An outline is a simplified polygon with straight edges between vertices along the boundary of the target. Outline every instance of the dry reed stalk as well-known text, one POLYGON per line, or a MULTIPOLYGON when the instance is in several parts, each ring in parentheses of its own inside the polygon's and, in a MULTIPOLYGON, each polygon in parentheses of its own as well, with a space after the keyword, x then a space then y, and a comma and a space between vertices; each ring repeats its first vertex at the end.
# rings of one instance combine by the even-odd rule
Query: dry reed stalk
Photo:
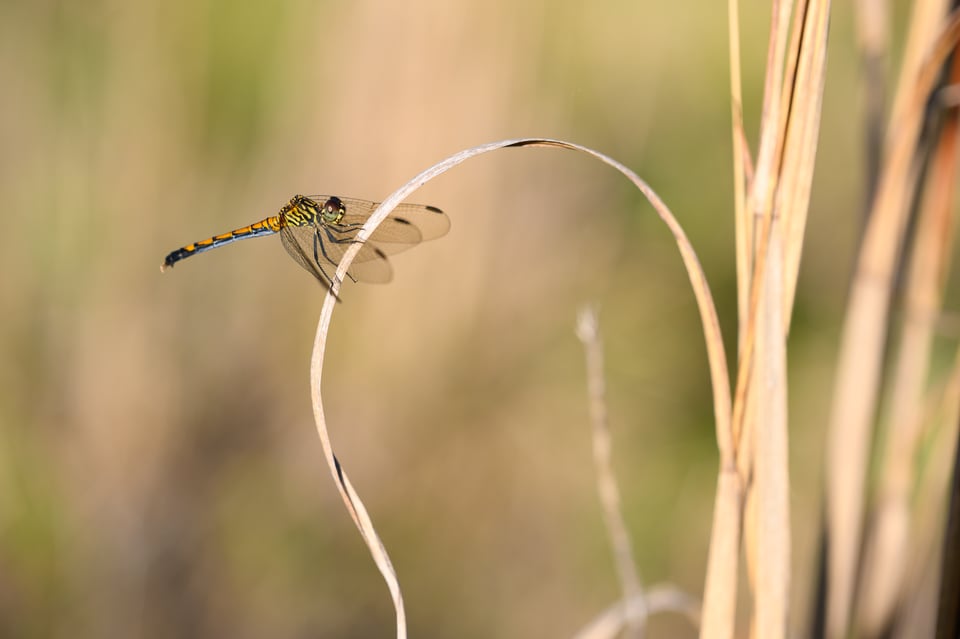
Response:
POLYGON ((913 161, 926 103, 943 62, 960 33, 960 21, 955 15, 935 41, 913 81, 909 95, 900 108, 900 120, 893 125, 877 191, 856 267, 844 322, 827 442, 827 523, 830 546, 828 565, 827 637, 844 637, 848 629, 860 546, 867 459, 878 392, 894 272, 906 226, 907 211, 915 181, 916 169, 913 161))
POLYGON ((744 485, 734 463, 725 466, 721 455, 721 467, 718 474, 705 583, 700 638, 727 639, 734 636, 737 582, 745 490, 744 485))
MULTIPOLYGON (((749 178, 746 176, 750 153, 743 125, 743 111, 739 21, 739 0, 728 0, 728 22, 730 65, 731 103, 731 120, 734 184, 734 210, 737 282, 748 282, 752 268, 753 243, 751 218, 746 206, 746 191, 747 179, 752 179, 752 170, 749 178)), ((740 286, 738 290, 738 317, 746 317, 748 308, 748 287, 740 286)), ((738 350, 743 348, 746 326, 742 324, 738 328, 738 350)))
POLYGON ((943 573, 941 581, 937 614, 937 628, 936 637, 945 639, 957 637, 960 633, 960 448, 955 448, 947 524, 944 536, 942 561, 943 573))
MULTIPOLYGON (((717 483, 711 541, 705 581, 705 623, 701 625, 701 637, 729 638, 733 635, 735 624, 738 560, 743 527, 742 520, 749 469, 742 468, 742 460, 753 459, 749 452, 744 455, 743 444, 739 441, 738 420, 734 419, 734 438, 737 454, 731 468, 722 459, 717 483)), ((738 288, 738 317, 747 317, 750 303, 750 280, 753 269, 754 241, 753 219, 746 202, 747 186, 754 178, 752 160, 743 122, 743 111, 739 15, 739 0, 728 0, 728 27, 732 142, 734 190, 735 253, 738 288)), ((747 339, 747 322, 738 322, 738 366, 742 367, 747 339)))
POLYGON ((861 56, 864 115, 865 160, 866 160, 864 209, 867 211, 875 193, 879 175, 883 146, 885 126, 884 116, 888 81, 885 65, 889 43, 889 8, 887 0, 857 0, 854 4, 854 13, 857 41, 861 56))
MULTIPOLYGON (((948 384, 950 402, 945 421, 946 427, 941 429, 932 448, 935 452, 931 461, 926 483, 930 485, 921 495, 929 497, 925 503, 919 500, 918 509, 920 516, 938 523, 927 526, 926 531, 943 531, 938 564, 941 569, 939 576, 933 570, 939 589, 936 619, 938 637, 956 637, 960 631, 960 533, 958 517, 958 506, 960 502, 960 442, 957 425, 960 421, 960 365, 956 365, 948 384), (946 527, 938 524, 943 518, 942 506, 948 499, 949 505, 946 527), (952 481, 948 480, 952 473, 952 481)), ((960 349, 954 361, 960 362, 960 349)))
POLYGON ((527 138, 492 143, 464 150, 426 169, 384 200, 363 226, 341 260, 321 309, 311 360, 311 392, 316 426, 328 467, 347 508, 354 520, 391 592, 395 608, 398 639, 406 638, 405 615, 398 581, 386 552, 376 533, 361 501, 350 483, 346 473, 334 454, 324 414, 321 389, 323 361, 332 313, 343 278, 362 244, 398 204, 426 183, 470 158, 504 148, 545 147, 578 151, 600 161, 617 170, 641 191, 673 236, 691 284, 697 305, 705 338, 713 396, 716 435, 721 458, 721 468, 735 469, 731 423, 731 403, 727 363, 717 313, 705 275, 694 250, 682 227, 659 196, 638 176, 626 166, 603 154, 583 146, 563 141, 538 138, 527 138))
POLYGON ((785 636, 787 622, 790 580, 790 528, 787 417, 786 336, 789 331, 806 223, 819 129, 826 64, 826 52, 829 2, 814 2, 797 6, 786 64, 780 123, 776 126, 778 162, 773 210, 764 213, 764 226, 770 225, 768 262, 766 268, 755 373, 751 382, 756 400, 755 446, 751 456, 755 464, 756 510, 756 590, 758 594, 753 629, 760 636, 785 636))
MULTIPOLYGON (((700 637, 704 639, 729 639, 734 634, 740 545, 743 532, 743 519, 750 473, 749 461, 753 457, 743 454, 742 424, 745 420, 744 404, 747 377, 745 371, 752 361, 752 346, 746 322, 738 323, 738 374, 734 404, 740 410, 732 415, 732 431, 730 435, 733 446, 727 453, 721 448, 720 464, 714 503, 714 512, 704 590, 704 603, 700 637)), ((738 292, 738 317, 743 318, 753 315, 749 309, 756 308, 756 292, 752 284, 756 235, 752 213, 747 204, 747 184, 756 181, 744 128, 740 55, 739 0, 728 0, 728 32, 729 48, 732 144, 734 168, 734 211, 738 292)), ((776 25, 778 3, 774 3, 773 21, 776 25)))
MULTIPOLYGON (((733 410, 736 476, 720 477, 716 512, 737 510, 737 520, 744 516, 744 503, 750 503, 746 544, 748 574, 755 599, 752 633, 765 637, 785 637, 789 599, 790 555, 788 444, 786 424, 786 344, 807 215, 823 94, 829 2, 801 3, 794 12, 791 26, 792 3, 773 3, 759 149, 749 188, 747 215, 736 212, 738 222, 749 219, 747 230, 738 232, 738 269, 741 348, 733 410), (722 489, 731 502, 719 504, 722 489)), ((727 589, 723 619, 705 616, 701 636, 732 637, 737 574, 736 560, 724 562, 725 573, 705 589, 705 607, 718 587, 727 589)), ((737 145, 740 125, 739 68, 733 67, 731 73, 734 130, 735 194, 748 170, 746 158, 737 145)), ((730 4, 731 65, 740 59, 734 4, 730 4)))
POLYGON ((930 45, 940 34, 948 8, 948 0, 918 0, 913 3, 908 28, 906 42, 900 67, 900 72, 891 110, 885 146, 886 153, 890 151, 899 126, 910 110, 914 97, 912 93, 918 76, 930 52, 930 45))
POLYGON ((928 442, 923 446, 931 452, 922 472, 917 476, 912 509, 911 531, 906 552, 911 559, 907 564, 903 576, 902 598, 895 616, 892 636, 906 639, 918 636, 933 636, 933 632, 920 633, 917 629, 927 625, 934 626, 936 590, 940 577, 940 568, 948 568, 942 556, 944 510, 957 440, 957 424, 960 419, 960 349, 958 349, 945 384, 937 390, 928 392, 923 401, 925 409, 922 421, 931 431, 923 435, 928 442))
POLYGON ((796 33, 796 57, 796 72, 792 79, 789 118, 784 127, 784 148, 781 161, 780 180, 775 207, 783 220, 784 252, 782 312, 785 332, 789 333, 806 225, 819 131, 825 80, 830 3, 826 1, 815 1, 798 8, 796 25, 803 24, 796 33))
MULTIPOLYGON (((878 497, 871 527, 867 531, 866 551, 858 601, 859 628, 867 636, 878 636, 889 623, 903 588, 903 574, 907 559, 911 521, 909 501, 918 475, 918 450, 924 425, 923 404, 937 317, 942 307, 943 290, 953 242, 957 133, 956 109, 952 109, 942 128, 927 174, 924 196, 912 249, 904 297, 905 319, 894 365, 886 441, 878 479, 878 497)), ((960 81, 960 60, 955 57, 952 66, 952 83, 960 81)))
POLYGON ((765 275, 762 309, 758 327, 757 361, 754 367, 753 396, 756 400, 756 412, 753 485, 756 495, 755 582, 753 627, 758 637, 786 637, 787 628, 790 578, 790 533, 788 451, 786 400, 786 343, 783 317, 781 311, 783 250, 779 222, 775 220, 772 231, 765 275))

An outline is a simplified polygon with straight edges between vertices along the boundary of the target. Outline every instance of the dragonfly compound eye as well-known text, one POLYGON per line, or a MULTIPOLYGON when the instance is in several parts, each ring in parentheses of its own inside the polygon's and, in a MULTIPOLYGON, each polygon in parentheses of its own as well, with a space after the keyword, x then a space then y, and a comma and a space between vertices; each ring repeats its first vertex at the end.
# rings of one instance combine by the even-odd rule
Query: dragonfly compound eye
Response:
POLYGON ((338 223, 347 211, 342 201, 336 197, 330 197, 324 204, 322 210, 322 216, 325 222, 330 223, 338 223))

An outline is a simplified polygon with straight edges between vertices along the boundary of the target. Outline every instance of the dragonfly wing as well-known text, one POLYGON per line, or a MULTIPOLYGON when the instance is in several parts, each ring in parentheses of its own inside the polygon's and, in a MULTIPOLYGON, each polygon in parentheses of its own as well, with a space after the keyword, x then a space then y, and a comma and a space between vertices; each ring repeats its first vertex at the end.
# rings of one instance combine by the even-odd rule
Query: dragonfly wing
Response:
MULTIPOLYGON (((421 242, 438 238, 446 234, 450 227, 450 220, 444 212, 435 207, 409 203, 400 203, 378 227, 368 240, 377 244, 385 254, 395 254, 421 242)), ((345 231, 359 229, 380 203, 350 198, 340 198, 346 210, 339 226, 345 231)), ((319 201, 324 201, 330 196, 310 196, 319 201)))
MULTIPOLYGON (((331 288, 331 278, 326 274, 326 269, 320 268, 318 264, 312 256, 312 248, 309 249, 309 253, 305 252, 303 244, 301 241, 301 234, 295 232, 294 229, 310 229, 312 234, 312 227, 290 227, 288 226, 281 229, 280 234, 283 246, 291 257, 306 270, 310 273, 327 289, 331 288)), ((335 272, 336 267, 332 266, 330 271, 331 275, 335 272)))
POLYGON ((375 246, 369 243, 364 245, 349 268, 348 272, 355 280, 370 283, 387 283, 391 281, 393 276, 392 267, 385 253, 375 246))
MULTIPOLYGON (((387 220, 395 220, 415 226, 420 232, 422 241, 433 240, 445 235, 450 230, 450 221, 447 215, 439 208, 423 205, 402 203, 391 213, 387 220)), ((383 238, 388 242, 393 240, 383 238)))
MULTIPOLYGON (((371 242, 381 249, 384 254, 394 254, 419 244, 423 239, 422 233, 417 227, 403 219, 388 217, 380 224, 367 241, 371 242)), ((354 216, 345 215, 338 227, 345 229, 359 229, 368 218, 359 219, 354 216)))
MULTIPOLYGON (((327 287, 346 250, 353 244, 352 239, 356 234, 357 229, 343 229, 329 226, 306 225, 284 227, 281 234, 285 248, 296 261, 327 287)), ((392 268, 385 254, 374 245, 369 243, 362 246, 348 272, 354 280, 372 283, 386 283, 392 279, 392 268)))

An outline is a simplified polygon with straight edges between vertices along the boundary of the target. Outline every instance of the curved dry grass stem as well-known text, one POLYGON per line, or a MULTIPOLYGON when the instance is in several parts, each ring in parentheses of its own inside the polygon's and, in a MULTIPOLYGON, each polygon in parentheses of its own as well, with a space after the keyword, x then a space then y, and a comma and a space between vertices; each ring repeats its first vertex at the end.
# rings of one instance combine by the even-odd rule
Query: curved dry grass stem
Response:
POLYGON ((406 637, 403 603, 395 572, 362 504, 350 483, 346 473, 334 455, 324 415, 321 390, 322 369, 327 337, 337 294, 346 272, 360 248, 361 244, 398 204, 427 182, 471 158, 504 148, 537 147, 559 148, 581 152, 614 168, 630 180, 644 195, 673 235, 691 283, 700 315, 705 338, 713 393, 715 424, 722 469, 734 469, 734 451, 730 426, 731 403, 727 363, 717 314, 705 275, 694 250, 680 224, 657 194, 638 176, 626 166, 603 154, 583 146, 563 141, 539 138, 525 138, 486 144, 462 151, 427 169, 385 199, 357 234, 357 242, 350 246, 337 269, 332 286, 323 303, 317 329, 311 361, 311 391, 316 427, 330 471, 347 508, 354 520, 391 592, 396 610, 398 638, 406 637))
POLYGON ((620 495, 612 465, 612 441, 609 429, 602 344, 597 313, 592 307, 585 307, 578 313, 576 333, 584 347, 586 361, 589 404, 596 483, 616 568, 620 581, 627 622, 631 636, 640 639, 645 632, 646 616, 644 609, 644 594, 641 581, 638 573, 627 527, 622 514, 620 495), (631 601, 639 609, 635 615, 626 613, 631 601))

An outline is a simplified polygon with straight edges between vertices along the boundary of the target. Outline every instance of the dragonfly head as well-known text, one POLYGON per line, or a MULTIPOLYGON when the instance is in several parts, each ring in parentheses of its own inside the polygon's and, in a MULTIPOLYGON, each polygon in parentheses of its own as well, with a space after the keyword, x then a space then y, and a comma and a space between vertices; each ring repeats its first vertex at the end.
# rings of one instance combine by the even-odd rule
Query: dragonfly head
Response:
POLYGON ((323 222, 329 224, 338 224, 346 212, 346 208, 342 201, 337 196, 332 196, 324 202, 320 212, 320 215, 323 222))

